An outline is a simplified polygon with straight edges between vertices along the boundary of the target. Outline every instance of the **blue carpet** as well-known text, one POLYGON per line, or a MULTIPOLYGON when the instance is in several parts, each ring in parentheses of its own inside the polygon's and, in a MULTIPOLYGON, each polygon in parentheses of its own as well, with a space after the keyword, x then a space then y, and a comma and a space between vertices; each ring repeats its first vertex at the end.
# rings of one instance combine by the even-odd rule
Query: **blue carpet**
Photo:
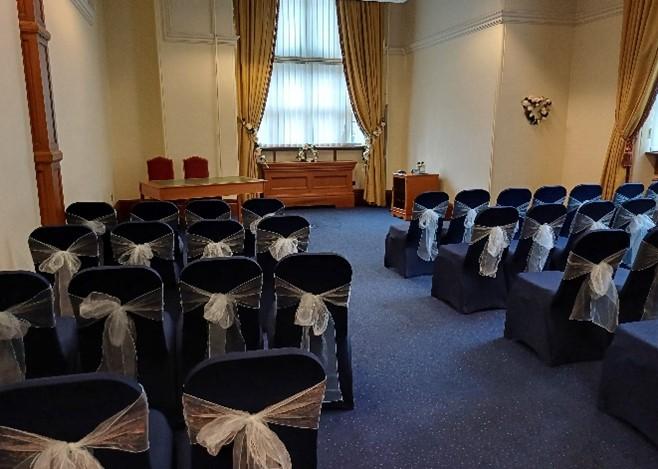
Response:
POLYGON ((352 342, 356 408, 352 411, 325 411, 322 415, 319 438, 319 467, 337 469, 378 468, 648 468, 658 468, 658 449, 632 428, 598 410, 596 404, 601 362, 585 363, 550 368, 541 363, 528 348, 503 338, 504 311, 492 311, 463 316, 430 296, 431 277, 424 277, 406 280, 383 267, 384 239, 389 225, 397 222, 383 209, 360 208, 351 210, 308 209, 289 211, 307 217, 312 224, 311 252, 334 251, 348 258, 355 271, 350 309, 350 330, 352 342))

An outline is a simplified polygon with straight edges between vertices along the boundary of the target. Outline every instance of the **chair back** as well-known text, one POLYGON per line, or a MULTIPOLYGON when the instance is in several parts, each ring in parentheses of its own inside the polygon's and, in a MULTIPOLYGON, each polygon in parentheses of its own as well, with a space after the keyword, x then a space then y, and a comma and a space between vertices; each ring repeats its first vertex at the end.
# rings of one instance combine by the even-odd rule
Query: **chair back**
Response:
POLYGON ((185 216, 186 224, 189 225, 197 221, 206 220, 222 220, 231 218, 231 210, 229 205, 224 201, 220 199, 198 199, 189 201, 185 209, 185 216))
POLYGON ((626 183, 619 186, 616 190, 612 201, 616 206, 628 200, 634 199, 642 196, 642 194, 644 191, 644 185, 641 183, 626 183))
MULTIPOLYGON (((55 328, 56 322, 54 311, 54 297, 52 288, 49 282, 40 275, 25 271, 0 271, 0 311, 14 311, 18 305, 40 302, 28 311, 21 311, 14 316, 29 323, 30 327, 22 339, 24 354, 24 363, 26 367, 23 371, 26 378, 30 378, 60 374, 66 369, 67 363, 55 328)), ((0 370, 0 385, 9 384, 3 378, 3 370, 0 370)), ((12 349, 16 350, 16 345, 21 346, 12 342, 12 349)), ((0 337, 0 345, 4 341, 0 337)))
POLYGON ((261 218, 274 215, 282 215, 285 207, 283 203, 279 199, 271 198, 256 198, 249 199, 242 204, 241 216, 243 225, 245 229, 245 255, 250 257, 255 255, 255 237, 256 227, 261 218))
POLYGON ((283 202, 278 199, 274 198, 255 198, 246 200, 242 205, 242 208, 250 211, 262 217, 262 216, 282 210, 286 206, 284 206, 283 202))
MULTIPOLYGON (((513 207, 490 207, 479 213, 475 221, 475 227, 500 227, 513 226, 519 221, 519 215, 517 209, 513 207)), ((465 259, 465 270, 477 273, 480 269, 480 257, 488 242, 489 237, 487 236, 477 241, 472 241, 469 246, 465 259)), ((507 254, 508 249, 505 248, 500 260, 499 269, 503 268, 507 254)), ((508 241, 511 241, 513 232, 510 232, 508 241)), ((475 236, 476 230, 473 231, 475 236)))
MULTIPOLYGON (((93 431, 102 423, 133 404, 142 395, 142 388, 136 381, 108 373, 92 373, 36 379, 17 384, 0 389, 0 426, 8 427, 66 442, 78 442, 93 431)), ((93 455, 105 469, 134 467, 154 469, 151 464, 148 450, 141 452, 132 452, 106 448, 93 448, 93 455)), ((143 422, 147 428, 149 422, 143 422)))
POLYGON ((278 238, 275 235, 285 238, 297 239, 297 252, 307 252, 310 233, 310 224, 305 218, 297 215, 280 215, 282 216, 264 218, 259 222, 256 234, 256 257, 264 272, 265 277, 270 279, 273 274, 274 266, 280 259, 276 259, 273 254, 275 248, 274 244, 278 238))
POLYGON ((658 228, 653 228, 645 237, 643 241, 647 246, 642 246, 637 255, 635 261, 621 290, 619 295, 620 301, 620 313, 619 322, 631 322, 641 320, 645 311, 646 302, 655 280, 658 266, 658 228))
MULTIPOLYGON (((123 305, 147 294, 163 289, 162 279, 155 270, 142 266, 111 266, 91 269, 81 272, 72 279, 69 289, 78 323, 78 329, 81 367, 84 372, 96 371, 101 363, 102 353, 103 334, 106 318, 98 320, 88 319, 80 316, 80 302, 93 292, 106 294, 117 298, 123 305)), ((164 333, 162 319, 162 300, 160 306, 159 322, 136 314, 129 313, 135 324, 136 336, 135 344, 138 360, 138 376, 143 379, 148 376, 145 370, 158 368, 168 353, 164 333)))
POLYGON ((120 264, 129 264, 129 261, 121 260, 122 251, 121 246, 122 238, 138 245, 149 243, 152 247, 153 256, 147 264, 157 271, 167 285, 175 285, 177 281, 177 273, 175 259, 175 233, 169 224, 157 221, 135 221, 120 223, 111 233, 113 256, 115 261, 120 264))
POLYGON ((572 220, 578 208, 584 203, 589 201, 600 200, 602 195, 602 188, 600 184, 580 184, 575 186, 570 192, 567 204, 567 215, 562 229, 561 236, 568 237, 572 220))
POLYGON ((210 242, 216 243, 225 241, 231 248, 232 255, 242 255, 244 248, 244 228, 239 222, 232 220, 204 220, 193 223, 188 227, 187 234, 188 249, 187 250, 188 260, 194 260, 203 257, 203 253, 202 244, 210 242))
MULTIPOLYGON (((321 364, 311 354, 296 350, 287 349, 249 352, 238 354, 231 354, 224 357, 205 361, 192 370, 185 383, 184 388, 185 393, 222 406, 251 413, 256 413, 320 383, 326 378, 321 364)), ((317 467, 317 430, 296 428, 292 426, 269 424, 269 428, 273 431, 285 446, 291 458, 292 467, 313 469, 317 467)), ((191 446, 191 459, 189 467, 200 468, 217 468, 230 469, 234 467, 231 445, 222 449, 216 457, 211 456, 203 446, 195 444, 191 446)))
POLYGON ((461 190, 455 197, 455 205, 453 209, 453 214, 449 224, 447 233, 442 240, 442 244, 452 244, 464 242, 465 222, 468 216, 467 212, 459 208, 464 206, 475 210, 479 213, 489 204, 490 198, 489 192, 483 189, 461 190))
POLYGON ((209 178, 209 171, 208 160, 204 158, 194 155, 183 160, 184 177, 185 179, 202 178, 209 178))
POLYGON ((168 201, 149 200, 145 201, 141 201, 134 205, 131 210, 130 217, 131 221, 157 221, 166 223, 171 226, 174 230, 178 230, 179 226, 179 212, 178 207, 173 203, 168 201))
POLYGON ((184 377, 197 364, 217 353, 209 342, 209 323, 204 316, 205 303, 200 303, 202 298, 195 294, 189 294, 191 287, 213 294, 219 293, 228 294, 233 291, 236 296, 247 294, 255 298, 243 298, 234 304, 234 312, 238 320, 241 337, 237 330, 227 329, 224 335, 225 353, 258 349, 263 345, 260 325, 258 304, 262 287, 262 270, 254 260, 243 257, 226 258, 204 259, 190 263, 181 271, 180 286, 184 313, 182 319, 179 356, 182 368, 180 373, 184 377), (258 290, 258 296, 250 295, 258 290))
POLYGON ((656 202, 653 198, 639 197, 622 202, 617 208, 611 226, 613 228, 622 229, 626 229, 630 221, 628 218, 628 214, 638 215, 645 214, 650 218, 653 218, 656 207, 656 202))
POLYGON ((147 161, 147 171, 149 180, 174 180, 174 169, 172 160, 161 156, 157 156, 147 161))
POLYGON ((67 224, 77 225, 82 224, 86 221, 100 220, 110 228, 117 223, 117 214, 115 209, 109 203, 103 202, 75 202, 66 207, 66 214, 67 224))
POLYGON ((567 193, 566 188, 560 185, 554 185, 550 186, 542 186, 537 189, 534 194, 532 204, 534 206, 541 204, 556 203, 560 203, 564 204, 566 197, 567 193))
POLYGON ((537 232, 537 226, 546 225, 550 225, 554 235, 554 240, 556 240, 562 227, 560 221, 565 215, 567 211, 566 207, 562 204, 546 204, 532 207, 527 211, 526 221, 523 226, 519 241, 515 251, 509 262, 510 272, 517 273, 527 271, 530 252, 535 242, 534 238, 537 232))
MULTIPOLYGON (((439 210, 441 215, 438 221, 437 232, 437 240, 440 239, 443 220, 445 219, 445 213, 448 207, 449 197, 447 193, 439 191, 431 191, 419 194, 414 201, 414 212, 419 213, 426 209, 433 209, 445 205, 445 207, 439 210), (415 210, 417 206, 419 210, 415 210)), ((417 244, 421 236, 422 231, 419 227, 419 216, 414 215, 410 223, 407 236, 407 244, 417 244)))
POLYGON ((645 197, 651 198, 655 200, 658 200, 658 181, 654 182, 652 182, 647 188, 645 195, 645 197))
MULTIPOLYGON (((81 225, 62 225, 58 226, 45 226, 37 228, 30 234, 29 240, 30 248, 35 266, 35 270, 45 277, 53 285, 55 276, 40 269, 40 257, 37 251, 42 248, 44 244, 63 251, 67 250, 89 238, 94 238, 94 243, 98 246, 96 237, 93 231, 88 227, 81 225)), ((90 249, 84 249, 88 255, 78 254, 81 264, 81 270, 99 265, 98 250, 96 246, 96 250, 90 249)))
MULTIPOLYGON (((530 203, 532 196, 532 194, 530 190, 526 188, 506 188, 499 193, 495 204, 502 207, 506 206, 518 208, 530 203)), ((527 205, 524 211, 528 209, 527 205)))

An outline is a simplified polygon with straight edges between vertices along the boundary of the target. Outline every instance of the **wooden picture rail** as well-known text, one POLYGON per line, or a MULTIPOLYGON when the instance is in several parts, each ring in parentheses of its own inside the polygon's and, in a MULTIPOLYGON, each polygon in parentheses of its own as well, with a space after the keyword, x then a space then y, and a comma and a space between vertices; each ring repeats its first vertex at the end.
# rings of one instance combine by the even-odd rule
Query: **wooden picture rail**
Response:
POLYGON ((43 225, 64 224, 64 205, 60 163, 63 155, 58 145, 51 80, 48 44, 50 35, 46 28, 43 4, 43 0, 16 0, 28 104, 41 220, 43 225))

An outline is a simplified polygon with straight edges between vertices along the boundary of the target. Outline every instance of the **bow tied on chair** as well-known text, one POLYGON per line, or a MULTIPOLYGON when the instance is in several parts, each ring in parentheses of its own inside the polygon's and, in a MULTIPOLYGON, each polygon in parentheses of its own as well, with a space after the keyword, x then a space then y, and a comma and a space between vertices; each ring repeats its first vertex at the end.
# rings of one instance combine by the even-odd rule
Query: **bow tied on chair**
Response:
POLYGON ((476 207, 472 207, 460 201, 455 201, 455 204, 453 214, 453 220, 464 216, 464 232, 462 242, 467 243, 471 240, 473 228, 475 225, 475 220, 478 214, 486 208, 488 207, 488 203, 484 203, 476 207))
POLYGON ((204 258, 213 258, 230 257, 244 250, 244 228, 220 240, 215 241, 204 236, 194 233, 188 233, 188 255, 193 258, 199 257, 204 258))
POLYGON ((117 224, 117 218, 116 213, 112 213, 93 219, 87 219, 77 215, 68 213, 66 215, 68 225, 69 224, 86 226, 92 230, 99 237, 105 234, 109 226, 110 228, 117 224))
POLYGON ((257 229, 259 223, 262 219, 271 217, 279 215, 284 212, 282 208, 274 212, 268 213, 262 216, 248 209, 243 207, 242 210, 243 222, 244 226, 248 228, 252 234, 256 235, 257 229))
POLYGON ((543 271, 550 253, 554 247, 558 235, 566 218, 566 214, 551 222, 540 224, 534 218, 527 217, 522 230, 521 239, 532 238, 532 244, 529 252, 525 271, 530 272, 539 272, 543 271))
POLYGON ((203 251, 202 258, 210 258, 229 257, 233 255, 233 252, 231 248, 226 242, 222 241, 216 242, 210 242, 205 246, 203 251))
POLYGON ((516 222, 502 226, 486 226, 474 225, 471 243, 472 245, 487 237, 487 242, 480 255, 479 264, 479 274, 483 276, 495 278, 497 274, 500 261, 505 250, 509 247, 511 239, 516 228, 516 222))
POLYGON ((589 216, 579 211, 576 212, 570 228, 570 234, 572 235, 579 234, 586 231, 609 229, 609 225, 612 221, 615 210, 612 210, 597 220, 595 220, 589 216))
POLYGON ((292 469, 292 461, 287 449, 276 433, 269 428, 271 424, 303 429, 318 429, 320 414, 327 381, 323 381, 294 395, 253 414, 213 403, 189 394, 183 394, 183 411, 190 441, 205 448, 210 455, 216 456, 224 446, 233 443, 232 455, 233 459, 233 469, 292 469))
POLYGON ((629 232, 630 238, 630 246, 623 261, 627 265, 631 266, 634 261, 641 243, 648 231, 656 226, 649 214, 653 214, 653 209, 648 212, 638 214, 628 211, 625 207, 620 207, 615 221, 617 226, 622 226, 626 225, 625 231, 629 232))
POLYGON ((235 309, 239 306, 254 309, 260 308, 260 298, 262 291, 263 276, 260 275, 241 284, 225 293, 213 293, 184 282, 180 283, 183 311, 186 313, 203 305, 203 317, 208 323, 207 357, 221 356, 229 351, 244 351, 246 347, 239 319, 235 309))
POLYGON ((6 468, 23 467, 33 469, 103 469, 103 465, 93 456, 93 449, 109 449, 117 451, 136 453, 147 451, 149 447, 148 434, 148 406, 146 396, 144 392, 129 406, 102 422, 89 434, 77 442, 67 442, 9 427, 0 426, 0 467, 6 468))
POLYGON ((300 252, 304 252, 308 249, 310 228, 306 226, 286 236, 279 233, 261 229, 257 229, 256 236, 256 249, 258 253, 269 251, 273 258, 278 261, 288 255, 300 252))
POLYGON ((122 236, 112 233, 111 238, 112 245, 116 261, 122 265, 135 265, 150 266, 151 260, 155 257, 170 260, 174 258, 174 238, 173 233, 169 233, 149 242, 141 243, 136 243, 122 236))
POLYGON ((437 232, 439 229, 439 222, 441 218, 445 216, 445 213, 448 207, 448 200, 433 208, 428 208, 415 202, 412 214, 412 220, 418 220, 418 226, 421 231, 421 236, 417 251, 418 257, 425 261, 431 261, 435 260, 438 254, 438 249, 437 232))
POLYGON ((92 292, 84 298, 73 297, 76 301, 78 313, 81 318, 95 322, 105 319, 102 342, 102 358, 98 370, 114 372, 133 377, 137 377, 137 357, 136 348, 137 332, 131 313, 155 321, 162 321, 163 289, 159 288, 122 304, 121 300, 109 294, 98 292, 92 292))
POLYGON ((60 316, 72 316, 72 308, 68 293, 68 287, 73 275, 79 271, 82 264, 79 256, 94 257, 99 257, 97 236, 93 233, 87 233, 76 240, 65 250, 61 250, 51 245, 44 243, 33 238, 29 238, 30 249, 35 260, 38 264, 38 271, 54 275, 55 281, 55 289, 60 316))
POLYGON ((563 278, 568 281, 587 275, 588 277, 582 284, 579 290, 569 319, 574 320, 591 322, 605 329, 610 332, 614 332, 618 324, 619 306, 618 294, 614 281, 614 272, 625 254, 626 248, 609 256, 596 264, 577 254, 572 251, 569 255, 563 278))

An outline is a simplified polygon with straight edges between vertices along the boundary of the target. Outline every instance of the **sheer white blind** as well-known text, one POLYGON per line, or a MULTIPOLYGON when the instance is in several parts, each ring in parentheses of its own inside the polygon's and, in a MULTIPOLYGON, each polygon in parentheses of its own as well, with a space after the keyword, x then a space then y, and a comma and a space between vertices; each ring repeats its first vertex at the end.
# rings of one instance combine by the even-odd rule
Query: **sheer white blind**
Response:
POLYGON ((277 38, 273 71, 264 117, 258 133, 259 143, 263 145, 301 145, 308 143, 316 145, 331 144, 363 143, 363 137, 354 118, 349 99, 343 71, 339 40, 335 0, 280 0, 277 38))

